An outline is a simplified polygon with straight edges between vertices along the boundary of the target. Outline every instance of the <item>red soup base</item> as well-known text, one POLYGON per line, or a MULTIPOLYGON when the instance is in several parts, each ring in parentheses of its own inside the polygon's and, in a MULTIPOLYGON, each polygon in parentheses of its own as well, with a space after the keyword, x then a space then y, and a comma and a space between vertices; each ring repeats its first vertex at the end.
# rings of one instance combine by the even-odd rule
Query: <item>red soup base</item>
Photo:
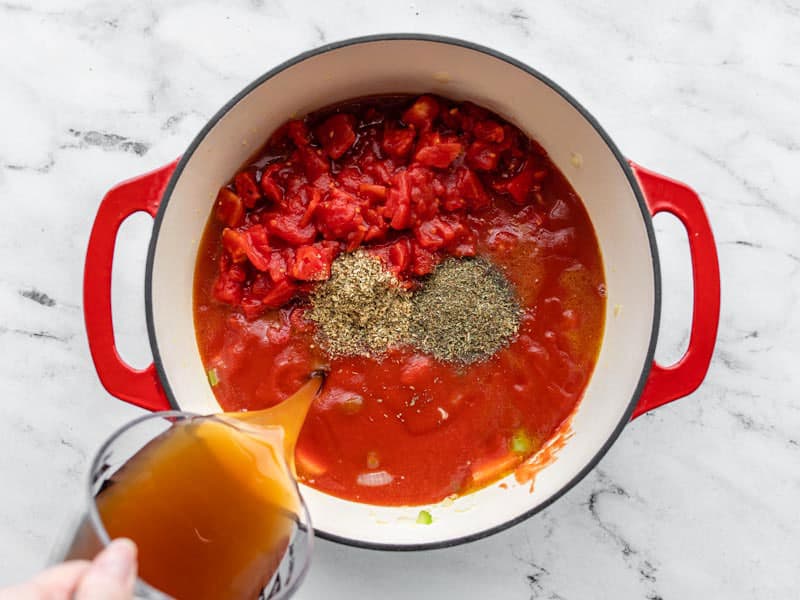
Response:
POLYGON ((596 360, 604 326, 605 302, 604 274, 596 236, 581 200, 541 146, 497 115, 475 105, 432 95, 368 97, 338 104, 283 125, 220 192, 200 245, 195 278, 195 318, 198 346, 219 404, 228 411, 261 409, 281 401, 302 385, 311 369, 326 365, 331 370, 324 394, 314 403, 297 444, 296 462, 299 479, 318 490, 350 500, 382 505, 420 505, 477 489, 506 476, 550 439, 579 403, 596 360), (378 256, 389 270, 412 288, 447 257, 480 256, 493 262, 511 282, 524 313, 517 336, 488 359, 468 365, 445 363, 409 347, 396 347, 377 357, 332 357, 316 343, 315 324, 306 318, 310 292, 330 275, 331 262, 340 254, 359 248, 378 256))

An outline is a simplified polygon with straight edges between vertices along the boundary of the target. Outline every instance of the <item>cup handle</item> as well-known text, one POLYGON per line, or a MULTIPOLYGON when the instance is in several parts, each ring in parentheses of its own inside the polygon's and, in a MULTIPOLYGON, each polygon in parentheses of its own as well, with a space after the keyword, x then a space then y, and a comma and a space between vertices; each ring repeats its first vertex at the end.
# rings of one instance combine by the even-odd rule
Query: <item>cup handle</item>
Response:
POLYGON ((113 255, 118 231, 123 221, 133 213, 143 211, 155 217, 165 188, 177 164, 177 160, 161 168, 119 184, 106 194, 99 206, 89 239, 84 272, 83 298, 84 314, 89 346, 97 373, 102 384, 109 393, 118 398, 151 411, 170 410, 170 403, 159 380, 154 363, 141 370, 135 369, 123 361, 116 348, 111 309, 111 286, 113 255))
POLYGON ((650 212, 654 216, 661 212, 669 212, 679 219, 687 231, 692 265, 693 291, 693 312, 689 344, 685 353, 676 363, 665 367, 654 361, 647 381, 633 414, 632 418, 696 391, 706 375, 712 356, 718 329, 720 309, 720 272, 715 242, 708 218, 697 193, 686 185, 648 170, 629 160, 631 167, 640 185, 650 212))

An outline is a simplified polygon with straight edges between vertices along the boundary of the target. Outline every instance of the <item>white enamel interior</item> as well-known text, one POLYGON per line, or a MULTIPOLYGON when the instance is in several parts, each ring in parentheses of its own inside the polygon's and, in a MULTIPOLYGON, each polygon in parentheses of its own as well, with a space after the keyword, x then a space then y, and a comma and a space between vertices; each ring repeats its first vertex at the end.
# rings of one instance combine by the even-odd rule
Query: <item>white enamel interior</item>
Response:
POLYGON ((304 491, 315 526, 323 532, 364 543, 405 545, 437 543, 477 533, 512 520, 549 499, 575 477, 598 454, 621 419, 637 387, 649 345, 655 304, 654 267, 643 217, 631 187, 620 164, 593 126, 569 103, 546 84, 516 66, 480 51, 440 42, 413 40, 380 40, 334 49, 296 63, 256 87, 217 122, 192 154, 169 199, 158 234, 152 268, 152 310, 154 331, 168 383, 182 409, 203 413, 219 410, 210 390, 196 344, 192 315, 192 280, 198 243, 218 189, 284 120, 328 104, 363 95, 398 92, 413 93, 431 92, 459 100, 467 99, 496 111, 540 142, 583 199, 599 238, 607 275, 608 305, 605 335, 597 367, 572 424, 574 435, 555 461, 538 475, 534 493, 507 478, 508 490, 495 485, 457 500, 453 505, 428 507, 435 519, 431 526, 414 523, 420 507, 384 508, 344 501, 305 487, 304 491), (582 156, 581 167, 572 162, 573 152, 582 156))

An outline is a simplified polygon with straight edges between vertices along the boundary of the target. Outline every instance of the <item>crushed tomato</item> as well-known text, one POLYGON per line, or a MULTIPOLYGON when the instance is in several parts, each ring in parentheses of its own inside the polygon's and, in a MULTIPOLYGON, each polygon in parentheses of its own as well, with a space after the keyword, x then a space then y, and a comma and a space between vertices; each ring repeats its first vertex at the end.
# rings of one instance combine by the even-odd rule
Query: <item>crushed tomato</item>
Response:
POLYGON ((425 94, 401 111, 362 103, 338 107, 324 114, 288 122, 273 135, 261 156, 236 174, 230 184, 219 190, 214 214, 224 228, 219 239, 232 260, 219 262, 215 300, 237 306, 252 320, 274 307, 273 289, 293 285, 298 297, 308 292, 300 283, 328 279, 331 265, 337 254, 364 246, 372 249, 400 279, 425 276, 446 256, 468 257, 476 255, 476 217, 491 204, 493 195, 523 206, 533 203, 551 167, 542 149, 509 124, 503 124, 486 111, 468 103, 457 104, 425 94), (241 280, 225 270, 243 267, 247 275, 241 280), (279 259, 282 268, 271 268, 279 259))

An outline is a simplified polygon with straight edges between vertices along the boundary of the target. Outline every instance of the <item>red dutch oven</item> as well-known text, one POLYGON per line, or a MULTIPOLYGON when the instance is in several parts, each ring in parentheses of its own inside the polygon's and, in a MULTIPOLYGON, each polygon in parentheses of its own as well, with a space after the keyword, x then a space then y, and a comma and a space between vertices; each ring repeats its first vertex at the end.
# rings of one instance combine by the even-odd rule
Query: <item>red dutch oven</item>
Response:
POLYGON ((308 487, 303 489, 318 535, 348 544, 381 549, 425 549, 452 545, 492 534, 532 515, 563 495, 594 467, 633 417, 693 392, 701 383, 710 363, 719 321, 720 285, 718 261, 712 231, 698 195, 687 186, 639 166, 625 158, 594 118, 566 91, 534 69, 496 51, 459 40, 433 36, 399 34, 365 37, 327 45, 293 58, 260 77, 229 101, 206 125, 179 160, 112 188, 100 204, 88 244, 84 281, 84 311, 91 352, 99 378, 112 395, 149 410, 179 409, 200 413, 219 412, 196 345, 192 308, 193 275, 198 244, 219 188, 285 119, 354 97, 388 93, 433 93, 459 100, 469 100, 495 111, 540 142, 583 200, 597 233, 606 273, 608 314, 597 366, 571 422, 569 437, 555 460, 540 469, 533 491, 510 476, 503 481, 448 503, 426 507, 437 515, 432 526, 415 527, 414 520, 421 507, 377 507, 335 498, 308 487), (117 230, 128 215, 142 210, 156 218, 146 262, 145 293, 147 325, 154 363, 142 371, 127 366, 116 351, 111 312, 111 272, 117 230), (662 287, 651 217, 663 211, 676 215, 688 232, 693 278, 693 313, 690 342, 684 357, 670 367, 654 363, 662 287))

